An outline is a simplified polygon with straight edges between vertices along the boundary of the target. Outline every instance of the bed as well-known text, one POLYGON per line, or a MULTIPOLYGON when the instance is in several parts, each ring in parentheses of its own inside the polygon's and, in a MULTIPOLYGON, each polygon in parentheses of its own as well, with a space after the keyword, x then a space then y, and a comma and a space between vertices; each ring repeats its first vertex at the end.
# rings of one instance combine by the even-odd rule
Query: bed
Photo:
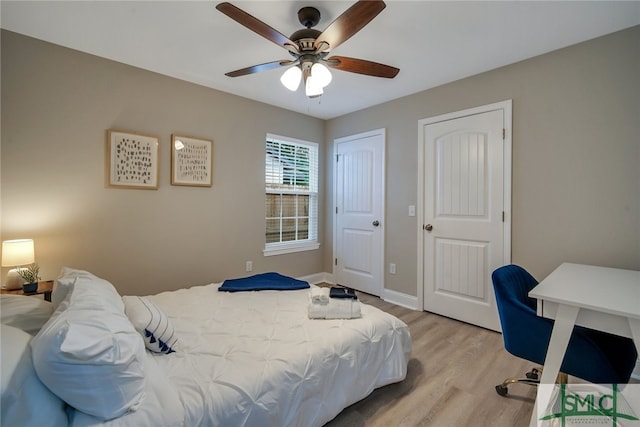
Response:
MULTIPOLYGON (((49 415, 45 425, 100 426, 322 426, 348 406, 364 398, 376 388, 405 379, 411 340, 407 325, 393 316, 371 306, 361 304, 361 319, 309 320, 310 289, 264 290, 256 292, 220 292, 218 283, 141 297, 120 297, 111 284, 86 272, 66 269, 58 280, 52 299, 55 312, 29 344, 36 378, 47 387, 34 393, 45 396, 40 400, 65 413, 66 420, 49 415), (155 310, 153 315, 161 320, 150 322, 146 311, 135 307, 155 310), (106 343, 100 337, 106 329, 110 338, 106 343), (146 321, 146 329, 137 324, 146 321)), ((3 426, 7 406, 15 407, 14 413, 26 413, 19 396, 7 397, 3 378, 3 426)), ((5 361, 5 329, 16 327, 3 325, 3 373, 5 361)))

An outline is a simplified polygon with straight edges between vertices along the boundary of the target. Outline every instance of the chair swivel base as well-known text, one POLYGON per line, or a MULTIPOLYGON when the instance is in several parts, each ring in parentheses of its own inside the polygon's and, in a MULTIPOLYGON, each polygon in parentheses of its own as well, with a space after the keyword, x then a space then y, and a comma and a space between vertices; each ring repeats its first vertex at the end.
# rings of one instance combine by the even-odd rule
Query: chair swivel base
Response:
MULTIPOLYGON (((509 378, 502 382, 504 383, 495 386, 496 392, 501 396, 506 397, 508 394, 508 385, 512 384, 519 383, 535 386, 539 385, 540 382, 541 370, 534 368, 525 374, 526 378, 509 378)), ((568 381, 568 375, 560 371, 556 379, 556 384, 566 384, 568 381)))
POLYGON ((526 378, 508 378, 503 381, 503 383, 495 386, 496 392, 501 396, 508 396, 508 385, 517 383, 528 384, 526 385, 536 386, 539 384, 540 372, 537 368, 533 368, 533 369, 525 374, 526 378))

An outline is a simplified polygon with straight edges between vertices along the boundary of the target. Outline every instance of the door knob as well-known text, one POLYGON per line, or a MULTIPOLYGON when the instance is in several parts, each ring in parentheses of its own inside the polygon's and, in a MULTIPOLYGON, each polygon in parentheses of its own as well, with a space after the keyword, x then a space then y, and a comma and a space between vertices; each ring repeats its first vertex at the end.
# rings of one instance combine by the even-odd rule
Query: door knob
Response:
POLYGON ((374 220, 372 224, 374 227, 378 227, 380 224, 381 223, 377 220, 374 220))
POLYGON ((433 226, 431 224, 427 224, 423 226, 423 229, 427 231, 431 231, 433 230, 433 226))

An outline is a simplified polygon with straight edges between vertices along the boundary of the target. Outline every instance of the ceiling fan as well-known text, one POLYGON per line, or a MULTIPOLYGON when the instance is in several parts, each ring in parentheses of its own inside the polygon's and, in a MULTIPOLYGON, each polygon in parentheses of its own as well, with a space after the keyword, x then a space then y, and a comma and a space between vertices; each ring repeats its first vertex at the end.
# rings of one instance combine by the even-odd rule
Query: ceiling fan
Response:
POLYGON ((327 57, 331 51, 362 29, 386 7, 383 0, 359 0, 335 20, 322 32, 313 28, 320 21, 320 12, 315 7, 305 7, 299 10, 298 19, 305 28, 298 30, 288 37, 241 9, 227 2, 220 3, 215 7, 227 16, 254 32, 289 51, 292 59, 279 60, 247 67, 226 73, 228 77, 237 77, 282 67, 289 67, 280 80, 289 90, 296 91, 302 79, 304 82, 306 95, 311 98, 320 96, 331 80, 331 74, 327 67, 344 71, 378 77, 393 78, 398 74, 399 69, 391 66, 361 59, 341 56, 327 57))

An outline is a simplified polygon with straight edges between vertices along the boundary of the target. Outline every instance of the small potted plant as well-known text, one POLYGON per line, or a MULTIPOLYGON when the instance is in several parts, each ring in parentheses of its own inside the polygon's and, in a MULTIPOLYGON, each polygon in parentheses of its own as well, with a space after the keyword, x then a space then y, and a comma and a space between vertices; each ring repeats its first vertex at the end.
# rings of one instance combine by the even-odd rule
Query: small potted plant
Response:
POLYGON ((23 289, 24 293, 29 293, 36 292, 38 287, 38 281, 40 280, 39 271, 40 268, 38 264, 34 262, 35 263, 30 264, 25 267, 18 269, 18 273, 20 277, 24 280, 23 289))

